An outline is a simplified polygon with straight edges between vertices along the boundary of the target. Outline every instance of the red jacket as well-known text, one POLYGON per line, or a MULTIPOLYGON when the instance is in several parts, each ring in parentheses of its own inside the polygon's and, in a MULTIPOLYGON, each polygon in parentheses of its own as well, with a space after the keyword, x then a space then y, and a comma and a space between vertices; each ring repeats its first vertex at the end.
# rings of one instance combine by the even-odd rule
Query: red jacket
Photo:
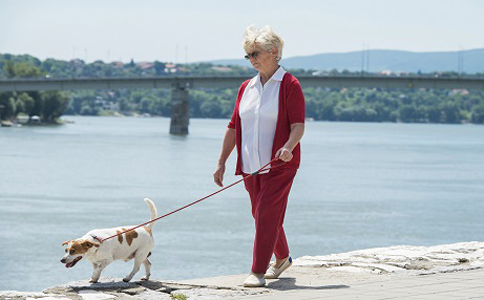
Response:
MULTIPOLYGON (((276 152, 283 147, 289 138, 290 134, 290 126, 294 123, 304 123, 305 119, 305 109, 304 96, 298 80, 291 74, 286 71, 280 86, 278 115, 272 150, 272 157, 275 157, 276 152)), ((250 80, 246 80, 239 88, 233 114, 227 128, 235 129, 235 136, 237 152, 237 160, 235 174, 242 175, 241 148, 241 122, 239 114, 239 105, 246 87, 250 80)), ((300 163, 300 145, 299 142, 292 152, 293 156, 292 160, 286 163, 282 168, 298 168, 300 163)))

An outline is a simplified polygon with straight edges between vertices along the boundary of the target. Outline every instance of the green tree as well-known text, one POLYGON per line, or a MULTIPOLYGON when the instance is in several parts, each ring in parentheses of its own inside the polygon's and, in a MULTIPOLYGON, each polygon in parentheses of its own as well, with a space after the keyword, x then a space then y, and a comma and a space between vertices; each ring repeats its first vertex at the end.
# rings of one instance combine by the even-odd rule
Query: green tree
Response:
POLYGON ((43 73, 43 71, 38 67, 26 62, 21 62, 13 65, 13 71, 15 75, 15 77, 26 78, 33 78, 40 77, 43 73))
POLYGON ((155 61, 154 64, 154 68, 156 75, 161 75, 165 74, 165 63, 159 62, 160 61, 155 61))
POLYGON ((34 101, 34 105, 29 115, 29 117, 31 117, 35 115, 41 117, 43 108, 43 99, 41 96, 40 92, 36 91, 32 92, 28 92, 28 94, 34 101))
POLYGON ((200 111, 201 111, 203 117, 208 118, 220 118, 221 116, 222 109, 219 102, 218 102, 216 98, 213 98, 212 100, 204 102, 200 107, 200 111))
POLYGON ((43 100, 42 115, 42 121, 50 123, 55 123, 60 116, 65 112, 68 103, 68 99, 63 93, 55 91, 42 92, 41 96, 43 100))
POLYGON ((12 61, 8 59, 3 68, 5 74, 7 78, 14 78, 15 76, 14 65, 12 61))
POLYGON ((480 104, 473 107, 471 117, 471 122, 473 123, 480 124, 484 124, 484 104, 480 104))
POLYGON ((432 106, 428 106, 425 108, 425 112, 426 116, 428 122, 433 123, 438 123, 442 122, 442 114, 441 110, 437 107, 432 106))
POLYGON ((121 112, 125 113, 133 111, 131 109, 131 108, 129 100, 123 97, 118 101, 119 105, 119 108, 121 112))
POLYGON ((17 100, 17 110, 16 114, 23 112, 24 113, 30 116, 35 106, 35 100, 27 93, 22 93, 18 95, 17 100))
POLYGON ((15 93, 13 92, 3 92, 5 93, 0 93, 0 112, 1 120, 9 120, 13 118, 15 116, 17 108, 16 107, 15 93))
POLYGON ((450 102, 446 102, 441 106, 442 114, 443 112, 444 123, 459 123, 461 119, 460 116, 460 110, 458 106, 454 103, 450 102))
POLYGON ((154 101, 155 100, 149 97, 143 97, 140 102, 138 110, 142 113, 151 113, 151 110, 152 104, 154 101))
POLYGON ((404 105, 400 107, 399 112, 400 121, 409 123, 413 122, 417 122, 418 118, 419 120, 419 115, 417 110, 415 106, 413 105, 404 105))
POLYGON ((152 104, 151 109, 151 113, 154 115, 164 116, 169 117, 171 114, 171 105, 170 107, 171 102, 167 99, 163 98, 157 98, 152 104))

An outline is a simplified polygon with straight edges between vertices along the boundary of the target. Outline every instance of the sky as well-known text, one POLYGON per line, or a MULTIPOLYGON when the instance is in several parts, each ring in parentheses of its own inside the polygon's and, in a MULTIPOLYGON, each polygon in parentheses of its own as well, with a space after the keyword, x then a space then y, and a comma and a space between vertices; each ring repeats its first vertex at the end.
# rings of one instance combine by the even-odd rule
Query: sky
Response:
POLYGON ((259 27, 269 24, 285 41, 283 57, 303 56, 323 53, 348 52, 366 49, 386 49, 422 52, 453 51, 484 48, 484 0, 308 0, 248 1, 214 0, 195 1, 181 0, 77 0, 0 0, 0 53, 29 54, 41 59, 52 58, 66 60, 77 58, 90 62, 97 60, 110 61, 159 61, 180 63, 240 58, 245 54, 241 46, 243 33, 247 25, 254 24, 259 27))

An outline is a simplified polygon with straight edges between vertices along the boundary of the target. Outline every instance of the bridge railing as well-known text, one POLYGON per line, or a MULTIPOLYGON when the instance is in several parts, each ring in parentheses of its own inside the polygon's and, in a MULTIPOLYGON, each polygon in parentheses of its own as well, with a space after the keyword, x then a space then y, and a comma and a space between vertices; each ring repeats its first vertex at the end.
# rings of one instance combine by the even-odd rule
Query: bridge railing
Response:
MULTIPOLYGON (((72 78, 6 79, 0 80, 0 91, 66 90, 87 89, 109 89, 166 88, 182 87, 190 89, 197 88, 235 88, 248 78, 243 76, 168 76, 163 77, 109 78, 72 78)), ((455 88, 476 89, 484 89, 484 77, 457 77, 413 76, 380 76, 370 75, 360 76, 350 75, 328 76, 307 76, 297 76, 302 86, 315 86, 335 88, 352 87, 408 88, 420 88, 451 89, 455 88)))

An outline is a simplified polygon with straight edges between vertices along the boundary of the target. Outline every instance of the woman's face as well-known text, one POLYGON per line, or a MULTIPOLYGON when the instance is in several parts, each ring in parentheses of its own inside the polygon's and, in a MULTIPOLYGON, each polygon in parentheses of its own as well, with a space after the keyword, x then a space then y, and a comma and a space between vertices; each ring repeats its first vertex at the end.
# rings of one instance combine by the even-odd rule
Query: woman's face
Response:
POLYGON ((274 59, 275 54, 265 50, 256 45, 252 50, 251 52, 247 53, 248 56, 253 67, 260 72, 271 68, 275 65, 273 64, 277 65, 277 61, 274 59))

